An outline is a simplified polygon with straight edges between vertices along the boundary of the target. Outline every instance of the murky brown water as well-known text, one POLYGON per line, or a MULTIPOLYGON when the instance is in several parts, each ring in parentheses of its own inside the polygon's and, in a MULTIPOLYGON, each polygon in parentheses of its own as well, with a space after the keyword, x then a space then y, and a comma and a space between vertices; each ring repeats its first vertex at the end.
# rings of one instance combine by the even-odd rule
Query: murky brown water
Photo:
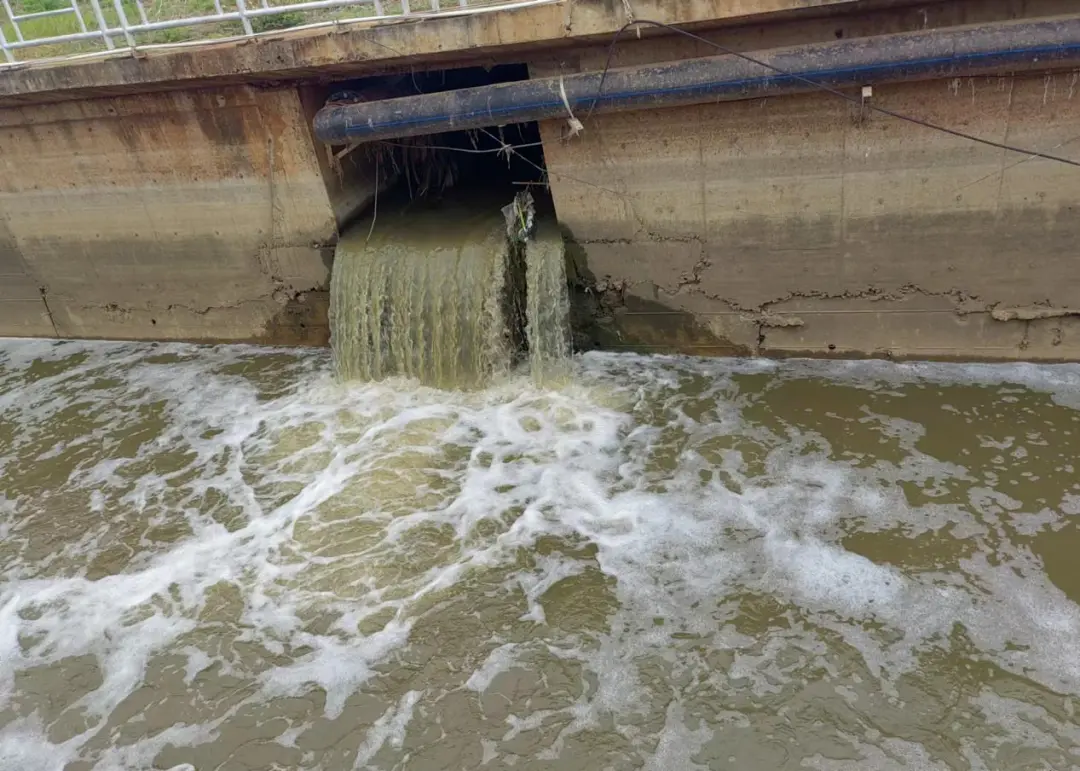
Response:
POLYGON ((1080 766, 1080 473, 1080 367, 735 362, 591 355, 576 362, 571 385, 544 392, 522 377, 470 394, 437 392, 401 382, 346 387, 334 384, 327 352, 3 341, 0 348, 0 763, 3 769, 587 769, 1062 769, 1080 766))

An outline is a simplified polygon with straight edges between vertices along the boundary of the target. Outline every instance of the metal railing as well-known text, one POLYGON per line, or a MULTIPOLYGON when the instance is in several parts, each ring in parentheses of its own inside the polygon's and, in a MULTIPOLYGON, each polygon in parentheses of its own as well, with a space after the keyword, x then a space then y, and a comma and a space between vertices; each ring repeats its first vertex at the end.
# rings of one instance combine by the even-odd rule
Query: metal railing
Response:
MULTIPOLYGON (((435 0, 308 0, 273 6, 266 0, 259 0, 259 7, 249 8, 245 0, 233 0, 236 10, 226 10, 221 0, 213 0, 214 13, 179 18, 150 21, 142 0, 133 0, 139 18, 135 24, 130 21, 123 0, 110 0, 117 22, 114 26, 108 23, 100 0, 83 0, 91 7, 96 29, 88 27, 78 0, 68 0, 71 6, 31 13, 15 14, 10 0, 0 0, 15 40, 9 40, 0 16, 0 45, 4 58, 0 68, 26 62, 18 59, 16 53, 23 49, 88 42, 100 43, 104 48, 89 55, 117 54, 143 49, 199 44, 280 32, 286 29, 304 29, 360 22, 376 22, 399 19, 403 16, 446 16, 478 13, 552 3, 560 0, 471 0, 435 0), (198 27, 222 22, 240 22, 242 35, 195 38, 179 42, 160 44, 139 43, 137 35, 164 30, 198 27), (369 5, 373 14, 278 27, 263 33, 257 32, 251 22, 263 18, 369 5), (79 32, 34 38, 27 35, 22 23, 32 20, 69 14, 74 16, 79 32), (410 3, 430 5, 430 9, 413 9, 410 3), (457 3, 447 11, 441 4, 457 3), (388 6, 401 8, 398 12, 388 12, 388 6), (122 38, 126 45, 118 47, 118 38, 122 38)), ((84 53, 63 53, 49 58, 53 60, 88 55, 84 53)))

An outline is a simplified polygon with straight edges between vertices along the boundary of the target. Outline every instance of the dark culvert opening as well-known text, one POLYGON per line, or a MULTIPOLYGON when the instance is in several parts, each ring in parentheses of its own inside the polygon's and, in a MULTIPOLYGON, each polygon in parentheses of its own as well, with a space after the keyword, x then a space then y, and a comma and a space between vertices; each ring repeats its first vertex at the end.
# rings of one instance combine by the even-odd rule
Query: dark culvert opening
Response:
MULTIPOLYGON (((557 235, 538 123, 532 122, 379 139, 332 148, 332 152, 350 154, 381 181, 377 198, 344 231, 335 260, 337 322, 339 372, 377 378, 389 371, 409 372, 430 383, 479 383, 494 365, 487 361, 480 327, 486 318, 498 317, 506 322, 500 335, 515 362, 529 358, 533 368, 553 365, 541 355, 552 343, 529 337, 530 315, 541 312, 528 304, 527 275, 545 277, 538 267, 562 259, 561 236, 552 248, 552 231, 557 235), (514 224, 529 221, 530 234, 514 237, 514 224), (442 339, 447 336, 467 341, 450 351, 442 339), (431 254, 444 254, 447 259, 431 260, 431 254), (483 225, 470 231, 472 219, 483 225), (526 205, 520 194, 532 194, 526 205), (374 303, 380 311, 364 310, 374 303), (490 231, 492 218, 500 223, 490 231), (353 312, 358 321, 345 320, 353 312), (493 301, 502 307, 493 313, 493 301)), ((502 65, 377 77, 333 84, 326 105, 367 103, 528 79, 525 65, 502 65)), ((355 120, 363 121, 363 110, 357 110, 355 120)))
MULTIPOLYGON (((365 142, 349 152, 363 153, 378 160, 380 178, 391 183, 382 190, 380 205, 390 206, 404 202, 434 206, 452 196, 457 203, 464 197, 475 197, 479 206, 501 198, 506 203, 523 190, 531 191, 539 209, 553 211, 546 185, 546 166, 537 122, 529 122, 468 130, 448 131, 403 138, 365 142)), ((405 73, 333 83, 327 103, 369 102, 529 79, 525 64, 500 65, 405 73)))
POLYGON ((528 123, 373 142, 370 151, 377 156, 382 173, 389 173, 397 178, 389 191, 395 198, 435 205, 451 196, 457 201, 474 196, 480 206, 499 198, 506 204, 517 193, 528 189, 538 201, 547 198, 545 163, 537 123, 528 123))

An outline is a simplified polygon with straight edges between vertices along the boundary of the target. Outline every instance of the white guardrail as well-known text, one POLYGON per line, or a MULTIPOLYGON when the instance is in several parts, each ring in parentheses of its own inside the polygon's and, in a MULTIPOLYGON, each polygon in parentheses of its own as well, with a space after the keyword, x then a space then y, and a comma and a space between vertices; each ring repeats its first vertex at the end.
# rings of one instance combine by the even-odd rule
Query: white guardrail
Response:
POLYGON ((4 59, 0 64, 0 69, 30 61, 44 61, 43 57, 19 60, 16 53, 24 49, 89 42, 99 44, 103 49, 91 52, 62 53, 47 58, 51 60, 129 53, 143 49, 197 45, 292 30, 336 26, 358 22, 375 23, 409 17, 457 16, 547 4, 561 0, 470 0, 443 0, 308 0, 280 5, 270 5, 269 0, 251 0, 260 3, 257 7, 248 7, 246 0, 233 0, 236 9, 223 7, 223 0, 213 0, 214 13, 151 21, 142 0, 111 0, 111 12, 117 20, 110 25, 100 0, 67 0, 68 6, 47 10, 19 14, 13 9, 12 0, 1 0, 4 12, 0 19, 0 46, 4 59), (197 27, 222 22, 239 22, 243 32, 239 35, 194 38, 178 42, 153 44, 139 43, 138 35, 157 31, 197 27), (371 14, 313 22, 281 25, 265 32, 257 32, 252 20, 362 6, 367 7, 371 14), (71 15, 79 31, 36 38, 26 33, 26 21, 71 15), (89 6, 93 23, 89 26, 81 3, 89 6), (138 21, 129 20, 129 12, 137 13, 138 21), (124 46, 116 44, 119 38, 123 38, 124 46))

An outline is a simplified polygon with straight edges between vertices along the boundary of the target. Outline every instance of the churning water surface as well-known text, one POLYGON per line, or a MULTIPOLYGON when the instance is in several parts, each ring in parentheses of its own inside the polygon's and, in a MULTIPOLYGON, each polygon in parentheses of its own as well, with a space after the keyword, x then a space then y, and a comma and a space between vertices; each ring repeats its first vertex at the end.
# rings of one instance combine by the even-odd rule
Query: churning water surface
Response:
POLYGON ((329 352, 172 345, 3 341, 0 355, 0 768, 24 771, 110 769, 561 769, 1064 769, 1080 765, 1080 474, 1080 368, 699 360, 591 354, 575 360, 569 383, 549 391, 514 376, 482 392, 444 392, 401 381, 342 386, 334 380, 329 352))

